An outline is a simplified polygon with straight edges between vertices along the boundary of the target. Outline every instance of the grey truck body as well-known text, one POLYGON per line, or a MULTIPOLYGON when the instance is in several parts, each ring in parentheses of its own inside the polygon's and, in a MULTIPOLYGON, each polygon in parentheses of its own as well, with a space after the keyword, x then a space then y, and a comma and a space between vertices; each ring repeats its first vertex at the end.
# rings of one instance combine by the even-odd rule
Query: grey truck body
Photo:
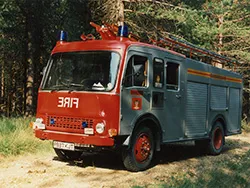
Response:
MULTIPOLYGON (((159 143, 164 143, 208 138, 213 125, 216 121, 220 121, 224 127, 225 136, 241 133, 241 119, 242 97, 242 79, 239 74, 229 71, 198 61, 188 58, 180 54, 158 48, 153 48, 142 46, 132 46, 127 49, 126 62, 123 72, 123 80, 121 90, 121 110, 120 135, 131 135, 138 123, 144 119, 150 119, 150 124, 155 127, 154 129, 157 133, 156 137, 159 143), (147 72, 145 77, 147 84, 142 86, 139 84, 126 84, 126 77, 134 76, 134 81, 142 72, 136 73, 136 62, 136 58, 140 60, 144 58, 147 62, 144 68, 147 72), (133 100, 139 100, 140 104, 140 110, 133 109, 133 100), (156 85, 156 72, 153 70, 158 70, 160 77, 160 84, 156 85), (170 81, 172 76, 176 77, 174 81, 170 81), (130 68, 134 69, 128 74, 130 68), (132 62, 132 67, 128 64, 132 62)), ((124 144, 128 145, 130 136, 128 136, 124 144)))

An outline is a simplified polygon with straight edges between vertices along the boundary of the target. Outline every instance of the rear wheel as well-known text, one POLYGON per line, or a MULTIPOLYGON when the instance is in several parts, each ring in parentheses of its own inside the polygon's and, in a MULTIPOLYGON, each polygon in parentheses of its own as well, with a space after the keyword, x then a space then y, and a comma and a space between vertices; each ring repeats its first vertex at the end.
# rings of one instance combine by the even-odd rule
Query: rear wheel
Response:
POLYGON ((123 161, 124 165, 128 170, 133 171, 135 172, 144 170, 148 168, 151 163, 153 157, 154 149, 154 143, 152 131, 147 127, 142 127, 137 130, 131 139, 131 144, 129 148, 124 149, 123 154, 123 161))
POLYGON ((54 150, 60 160, 65 161, 67 161, 76 160, 80 158, 82 154, 82 152, 76 151, 71 151, 65 150, 54 148, 54 150))
POLYGON ((216 123, 213 128, 211 132, 210 140, 209 145, 209 153, 213 155, 217 155, 220 154, 223 148, 224 144, 225 137, 224 134, 224 130, 222 124, 220 122, 216 122, 216 123))

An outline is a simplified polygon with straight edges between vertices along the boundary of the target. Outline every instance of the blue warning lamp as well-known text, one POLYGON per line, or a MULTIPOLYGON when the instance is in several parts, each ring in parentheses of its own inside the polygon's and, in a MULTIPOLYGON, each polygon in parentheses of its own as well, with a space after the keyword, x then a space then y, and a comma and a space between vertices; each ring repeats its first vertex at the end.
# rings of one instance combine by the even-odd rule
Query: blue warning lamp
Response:
POLYGON ((88 123, 85 121, 83 122, 82 123, 82 128, 84 128, 88 127, 88 123))
POLYGON ((67 32, 62 30, 60 31, 59 32, 58 37, 58 41, 67 41, 67 32))
POLYGON ((118 36, 123 37, 128 37, 128 26, 124 24, 124 25, 119 26, 118 29, 118 36))
POLYGON ((50 124, 53 125, 55 124, 55 121, 52 117, 50 120, 50 124))

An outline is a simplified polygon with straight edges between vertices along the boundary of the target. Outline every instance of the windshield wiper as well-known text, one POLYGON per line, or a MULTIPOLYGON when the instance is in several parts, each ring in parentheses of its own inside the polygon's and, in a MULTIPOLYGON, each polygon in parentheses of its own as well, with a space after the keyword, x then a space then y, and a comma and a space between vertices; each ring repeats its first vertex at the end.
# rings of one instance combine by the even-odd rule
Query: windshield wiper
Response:
POLYGON ((83 87, 85 85, 82 84, 70 83, 69 86, 79 87, 83 87))

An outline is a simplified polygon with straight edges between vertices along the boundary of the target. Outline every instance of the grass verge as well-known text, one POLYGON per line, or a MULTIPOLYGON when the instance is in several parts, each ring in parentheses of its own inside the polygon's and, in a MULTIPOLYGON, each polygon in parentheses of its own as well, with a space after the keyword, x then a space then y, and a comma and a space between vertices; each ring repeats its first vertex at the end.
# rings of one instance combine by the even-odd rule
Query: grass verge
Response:
POLYGON ((35 153, 39 151, 47 151, 51 150, 51 142, 47 141, 42 141, 38 139, 34 136, 32 128, 29 127, 29 122, 33 121, 35 119, 29 118, 11 118, 13 119, 5 118, 0 118, 0 155, 4 157, 21 155, 27 153, 35 153))
POLYGON ((213 167, 215 168, 211 169, 201 170, 200 172, 194 175, 193 173, 189 172, 183 174, 177 177, 172 177, 170 183, 164 184, 159 185, 159 187, 209 187, 213 188, 215 187, 219 188, 230 187, 249 187, 250 185, 249 179, 250 175, 250 149, 248 152, 242 155, 235 155, 231 160, 223 161, 218 161, 213 167))

